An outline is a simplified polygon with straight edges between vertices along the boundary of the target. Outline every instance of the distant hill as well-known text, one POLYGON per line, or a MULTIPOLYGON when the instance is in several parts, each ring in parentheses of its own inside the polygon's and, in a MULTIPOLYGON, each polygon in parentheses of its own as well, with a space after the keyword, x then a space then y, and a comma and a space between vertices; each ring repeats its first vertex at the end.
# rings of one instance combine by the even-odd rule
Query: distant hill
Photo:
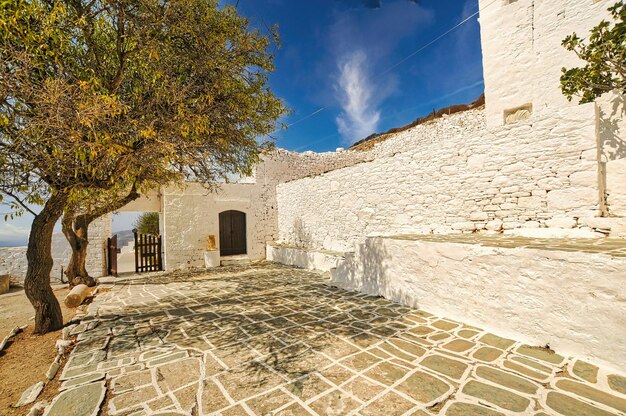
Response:
POLYGON ((17 247, 26 246, 27 244, 27 240, 21 239, 17 240, 0 240, 0 247, 17 247))
POLYGON ((130 243, 134 241, 134 235, 132 231, 133 230, 122 230, 124 231, 119 231, 112 233, 117 236, 117 246, 120 248, 125 246, 130 243))

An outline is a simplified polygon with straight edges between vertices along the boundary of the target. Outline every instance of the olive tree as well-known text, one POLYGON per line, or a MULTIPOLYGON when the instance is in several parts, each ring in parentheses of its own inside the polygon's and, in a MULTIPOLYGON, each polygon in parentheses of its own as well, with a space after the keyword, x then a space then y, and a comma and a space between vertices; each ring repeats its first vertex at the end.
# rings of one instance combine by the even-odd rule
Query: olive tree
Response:
POLYGON ((608 9, 614 22, 604 20, 592 29, 587 40, 582 39, 575 33, 566 37, 563 42, 563 46, 569 51, 575 52, 579 58, 585 62, 585 66, 568 69, 562 68, 561 88, 565 96, 571 101, 574 96, 580 97, 580 104, 591 102, 603 94, 615 90, 626 93, 626 4, 620 1, 608 9))
POLYGON ((268 88, 267 77, 273 66, 269 46, 273 40, 254 29, 233 7, 220 7, 218 0, 9 0, 0 3, 0 192, 17 214, 30 210, 33 216, 27 251, 28 268, 25 280, 25 291, 36 311, 35 333, 43 333, 60 328, 63 323, 60 307, 50 288, 49 277, 52 265, 51 238, 54 226, 64 211, 93 214, 96 201, 128 196, 134 186, 144 190, 174 180, 189 179, 207 183, 231 173, 247 175, 261 154, 272 142, 258 140, 275 130, 277 120, 285 111, 283 104, 268 88), (32 209, 39 203, 41 210, 32 209))
POLYGON ((155 212, 147 212, 140 215, 136 220, 134 224, 135 229, 142 234, 159 235, 159 214, 155 212))

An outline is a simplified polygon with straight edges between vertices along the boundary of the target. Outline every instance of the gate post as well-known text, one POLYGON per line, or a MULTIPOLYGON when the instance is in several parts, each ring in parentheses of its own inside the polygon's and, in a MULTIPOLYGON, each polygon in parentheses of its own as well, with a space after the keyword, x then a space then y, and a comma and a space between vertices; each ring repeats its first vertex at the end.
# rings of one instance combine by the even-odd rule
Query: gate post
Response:
POLYGON ((134 238, 134 242, 135 266, 135 273, 139 273, 139 266, 138 261, 139 257, 138 254, 138 250, 140 249, 138 245, 138 233, 137 229, 133 229, 134 238))
POLYGON ((157 257, 158 255, 158 269, 159 271, 163 271, 162 252, 162 237, 160 234, 158 237, 157 257))

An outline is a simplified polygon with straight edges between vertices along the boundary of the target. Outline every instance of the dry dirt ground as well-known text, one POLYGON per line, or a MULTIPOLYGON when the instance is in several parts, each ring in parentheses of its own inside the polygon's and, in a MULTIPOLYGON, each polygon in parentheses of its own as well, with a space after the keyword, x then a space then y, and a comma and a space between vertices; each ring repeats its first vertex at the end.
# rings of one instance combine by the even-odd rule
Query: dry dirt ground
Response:
MULTIPOLYGON (((27 405, 18 409, 10 407, 17 402, 25 389, 45 378, 45 374, 56 355, 55 346, 56 340, 60 338, 60 331, 51 333, 41 336, 33 334, 34 322, 30 318, 34 316, 34 311, 23 290, 19 288, 0 296, 0 339, 4 338, 14 327, 29 324, 25 330, 12 339, 0 354, 0 415, 5 416, 27 415, 32 405, 27 405)), ((65 286, 55 286, 54 292, 61 305, 65 322, 71 319, 74 313, 72 309, 66 308, 62 302, 69 290, 65 286)), ((58 392, 59 383, 58 374, 56 379, 47 384, 44 390, 37 400, 52 399, 58 392)))

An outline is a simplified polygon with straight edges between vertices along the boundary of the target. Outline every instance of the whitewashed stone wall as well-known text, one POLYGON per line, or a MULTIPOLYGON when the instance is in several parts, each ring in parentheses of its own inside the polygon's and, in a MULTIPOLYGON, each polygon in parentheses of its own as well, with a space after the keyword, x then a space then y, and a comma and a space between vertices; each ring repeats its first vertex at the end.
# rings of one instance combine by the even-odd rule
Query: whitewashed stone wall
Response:
POLYGON ((492 232, 531 236, 576 237, 626 236, 626 155, 624 138, 624 96, 604 97, 595 104, 578 105, 578 101, 568 102, 559 89, 561 68, 579 65, 577 56, 561 47, 562 39, 576 30, 583 37, 609 13, 605 10, 614 3, 610 0, 498 1, 481 0, 481 29, 487 109, 460 114, 406 131, 378 144, 364 155, 361 163, 311 178, 278 185, 279 227, 280 241, 299 246, 346 251, 370 234, 492 232))
MULTIPOLYGON (((111 217, 108 215, 93 222, 89 228, 90 244, 88 247, 88 253, 86 267, 91 276, 96 277, 103 276, 106 272, 106 267, 107 257, 106 248, 107 238, 111 236, 111 217)), ((10 274, 22 282, 25 277, 27 269, 26 253, 27 247, 0 247, 0 275, 5 274, 10 274)), ((71 256, 71 249, 64 235, 60 233, 53 233, 52 248, 53 266, 51 272, 51 279, 56 280, 61 280, 61 270, 66 268, 71 256)))
POLYGON ((598 101, 596 108, 598 119, 599 172, 600 185, 604 190, 605 199, 603 209, 607 217, 626 217, 626 95, 613 93, 602 96, 598 101))
POLYGON ((339 253, 321 250, 309 250, 291 246, 279 245, 281 244, 268 243, 266 248, 268 261, 289 265, 304 269, 328 272, 338 267, 344 260, 344 253, 339 253))
POLYGON ((16 277, 22 281, 26 273, 27 264, 26 261, 26 246, 22 247, 0 247, 0 275, 7 274, 16 277))
POLYGON ((228 210, 237 210, 246 213, 247 241, 247 253, 250 260, 266 259, 266 242, 278 239, 276 188, 278 183, 310 175, 314 175, 357 163, 372 157, 368 154, 360 152, 297 153, 279 149, 265 157, 255 168, 254 175, 236 183, 222 183, 217 190, 211 193, 199 184, 190 183, 183 187, 170 187, 162 190, 161 201, 162 201, 161 222, 164 245, 164 262, 167 270, 191 267, 204 267, 204 254, 207 249, 207 241, 210 235, 215 236, 219 248, 219 213, 228 210))
POLYGON ((355 252, 348 255, 345 262, 331 272, 333 284, 348 289, 385 297, 394 301, 482 328, 503 336, 522 340, 531 345, 549 346, 570 355, 578 356, 622 370, 626 370, 626 332, 622 331, 626 314, 626 304, 623 300, 626 296, 626 258, 591 252, 532 249, 523 247, 504 248, 467 244, 386 238, 368 238, 355 252))
POLYGON ((280 240, 290 244, 334 250, 351 250, 353 245, 371 234, 491 232, 524 228, 553 227, 580 228, 573 234, 583 236, 601 236, 594 229, 578 222, 582 218, 594 218, 600 214, 596 136, 593 104, 565 110, 549 117, 539 117, 496 128, 486 128, 484 111, 471 111, 446 117, 431 124, 416 127, 381 143, 388 148, 397 149, 395 153, 376 150, 378 156, 373 160, 320 175, 278 185, 278 212, 280 240))

